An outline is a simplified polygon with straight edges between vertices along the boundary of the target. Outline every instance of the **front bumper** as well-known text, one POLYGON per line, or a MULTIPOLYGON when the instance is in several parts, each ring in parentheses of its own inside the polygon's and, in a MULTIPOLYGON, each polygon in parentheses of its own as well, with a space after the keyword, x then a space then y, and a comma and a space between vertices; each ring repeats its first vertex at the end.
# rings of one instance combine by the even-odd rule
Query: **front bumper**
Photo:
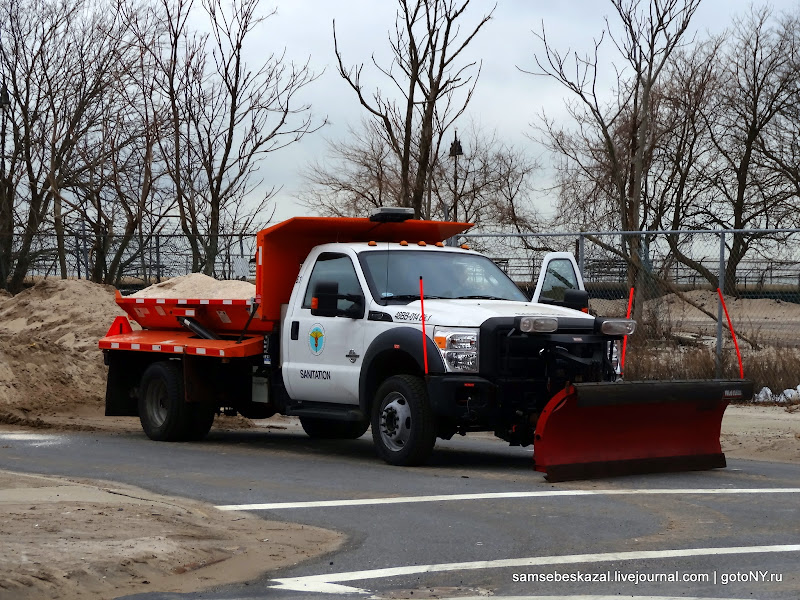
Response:
POLYGON ((431 407, 435 415, 462 422, 478 421, 485 422, 491 421, 496 414, 498 406, 496 399, 497 393, 497 386, 489 380, 478 376, 462 375, 432 375, 427 378, 428 393, 431 407))

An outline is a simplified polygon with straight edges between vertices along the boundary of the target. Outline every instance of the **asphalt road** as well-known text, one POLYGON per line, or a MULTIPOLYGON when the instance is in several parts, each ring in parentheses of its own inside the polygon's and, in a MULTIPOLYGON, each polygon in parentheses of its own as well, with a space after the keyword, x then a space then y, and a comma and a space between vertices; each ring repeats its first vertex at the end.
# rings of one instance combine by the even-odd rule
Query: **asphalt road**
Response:
POLYGON ((429 467, 392 468, 375 457, 369 433, 356 442, 310 441, 300 430, 212 432, 206 442, 187 444, 154 443, 142 435, 101 433, 40 434, 27 441, 2 442, 0 469, 110 480, 139 486, 159 493, 188 497, 226 507, 255 504, 265 518, 305 523, 346 532, 350 541, 338 552, 256 580, 201 593, 183 595, 151 593, 127 597, 141 599, 277 599, 345 597, 468 597, 493 593, 496 597, 577 598, 630 597, 654 599, 674 597, 800 599, 800 466, 730 459, 728 469, 708 472, 631 476, 598 481, 551 484, 531 469, 531 451, 486 438, 461 438, 439 444, 429 467))

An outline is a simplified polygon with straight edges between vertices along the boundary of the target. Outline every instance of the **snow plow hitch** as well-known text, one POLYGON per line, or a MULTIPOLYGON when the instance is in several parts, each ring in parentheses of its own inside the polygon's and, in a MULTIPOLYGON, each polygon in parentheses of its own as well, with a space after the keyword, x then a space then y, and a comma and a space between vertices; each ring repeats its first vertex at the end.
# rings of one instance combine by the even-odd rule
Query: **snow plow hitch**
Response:
POLYGON ((721 420, 730 400, 749 400, 753 393, 753 382, 738 380, 687 380, 670 382, 658 381, 571 384, 552 397, 539 417, 534 438, 535 469, 545 473, 547 481, 561 481, 636 473, 699 470, 726 467, 726 461, 720 443, 721 420))

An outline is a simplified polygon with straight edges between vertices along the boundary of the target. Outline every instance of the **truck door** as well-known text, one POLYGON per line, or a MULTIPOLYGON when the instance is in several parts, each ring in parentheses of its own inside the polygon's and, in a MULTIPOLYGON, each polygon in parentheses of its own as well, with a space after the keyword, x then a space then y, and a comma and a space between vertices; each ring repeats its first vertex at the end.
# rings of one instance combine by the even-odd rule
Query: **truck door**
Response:
POLYGON ((532 298, 532 302, 560 303, 564 301, 565 290, 584 290, 583 280, 574 257, 569 252, 553 252, 547 254, 543 259, 536 288, 532 298))
MULTIPOLYGON (((289 329, 288 344, 284 346, 283 377, 289 396, 296 400, 358 404, 359 377, 363 353, 364 327, 364 318, 351 318, 343 316, 329 317, 315 316, 311 314, 312 295, 318 282, 337 282, 339 294, 365 295, 352 260, 346 253, 326 252, 319 255, 309 277, 299 285, 305 284, 305 288, 295 301, 286 320, 289 329)), ((353 304, 351 300, 339 299, 337 308, 346 309, 353 304)))

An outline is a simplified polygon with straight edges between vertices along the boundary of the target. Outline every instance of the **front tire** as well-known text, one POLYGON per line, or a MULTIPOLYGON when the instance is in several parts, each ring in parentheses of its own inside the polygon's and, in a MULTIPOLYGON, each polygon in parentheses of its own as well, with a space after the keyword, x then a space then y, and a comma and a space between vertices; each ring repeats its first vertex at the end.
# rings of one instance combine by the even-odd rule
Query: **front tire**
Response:
POLYGON ((429 458, 436 440, 436 424, 430 405, 424 381, 419 377, 408 375, 398 375, 389 378, 379 387, 372 408, 372 431, 373 439, 378 455, 390 464, 401 466, 411 466, 421 464, 429 458))

